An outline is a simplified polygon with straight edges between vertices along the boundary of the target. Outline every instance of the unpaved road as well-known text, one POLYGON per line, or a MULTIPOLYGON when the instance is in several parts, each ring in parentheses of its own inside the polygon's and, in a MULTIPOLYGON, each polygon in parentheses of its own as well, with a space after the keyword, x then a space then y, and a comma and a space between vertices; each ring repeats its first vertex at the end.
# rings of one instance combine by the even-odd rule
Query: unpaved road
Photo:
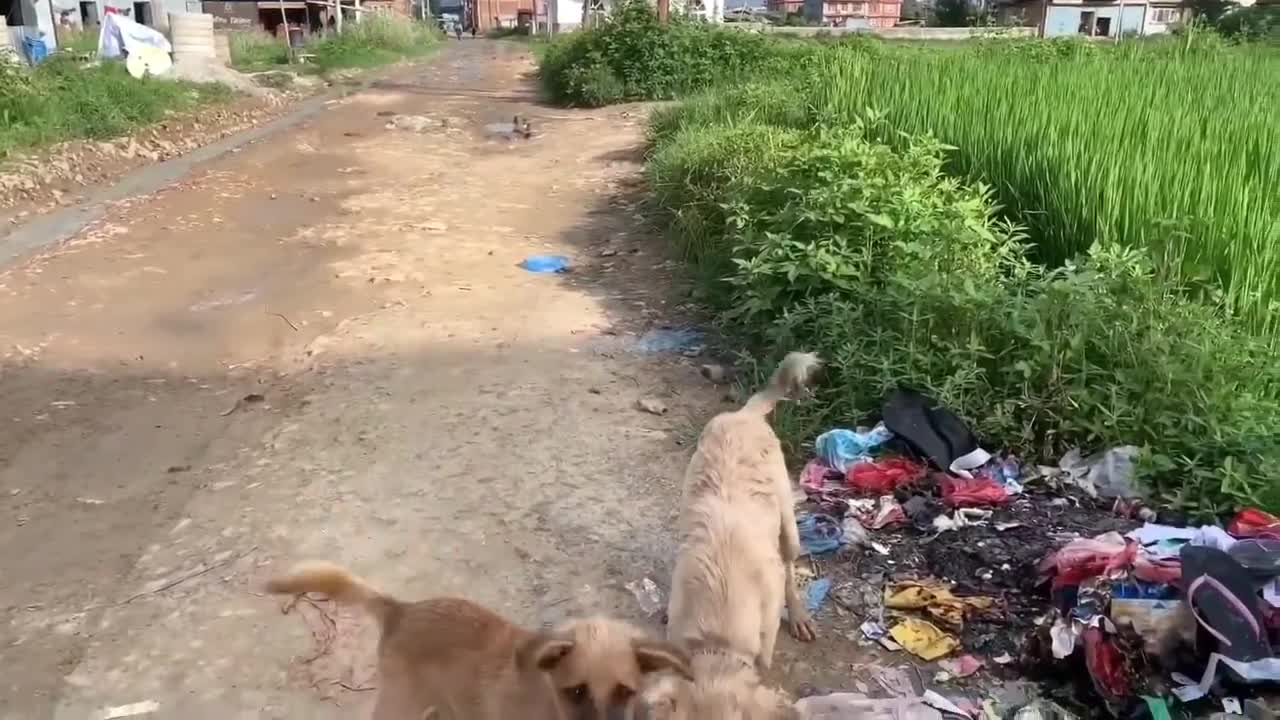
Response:
MULTIPOLYGON (((525 52, 515 44, 463 41, 422 67, 406 68, 301 124, 196 168, 176 186, 116 204, 71 240, 8 265, 0 276, 0 548, 0 718, 99 718, 103 709, 151 701, 159 718, 357 718, 371 697, 370 626, 353 611, 304 604, 287 615, 258 589, 265 578, 302 558, 336 559, 407 599, 445 592, 466 595, 531 625, 591 610, 644 620, 625 583, 648 575, 665 587, 675 543, 671 530, 689 441, 722 400, 686 357, 637 353, 634 334, 680 317, 659 234, 638 219, 633 204, 643 126, 638 108, 577 113, 536 106, 525 52), (556 276, 527 273, 516 266, 527 255, 551 251, 574 257, 577 272, 556 276), (446 119, 452 129, 417 133, 384 129, 387 110, 446 119), (519 112, 533 117, 538 138, 512 143, 483 131, 519 112), (660 418, 635 409, 641 396, 661 397, 672 410, 660 418)), ((810 669, 784 639, 779 666, 807 676, 810 669)))

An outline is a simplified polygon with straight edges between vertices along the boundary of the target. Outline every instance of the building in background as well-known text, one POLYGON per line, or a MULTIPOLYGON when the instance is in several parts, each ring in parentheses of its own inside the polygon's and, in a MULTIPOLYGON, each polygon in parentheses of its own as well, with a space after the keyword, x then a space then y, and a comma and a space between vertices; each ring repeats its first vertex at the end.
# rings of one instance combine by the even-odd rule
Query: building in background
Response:
POLYGON ((807 23, 831 27, 862 28, 886 28, 895 26, 901 18, 902 6, 901 0, 803 0, 804 17, 807 23))
POLYGON ((1135 2, 1095 2, 1083 0, 1007 0, 996 7, 997 18, 1004 24, 1013 24, 1037 28, 1039 35, 1045 37, 1079 36, 1099 38, 1115 38, 1119 35, 1150 35, 1168 32, 1173 26, 1189 17, 1189 11, 1182 2, 1151 2, 1143 0, 1135 2))

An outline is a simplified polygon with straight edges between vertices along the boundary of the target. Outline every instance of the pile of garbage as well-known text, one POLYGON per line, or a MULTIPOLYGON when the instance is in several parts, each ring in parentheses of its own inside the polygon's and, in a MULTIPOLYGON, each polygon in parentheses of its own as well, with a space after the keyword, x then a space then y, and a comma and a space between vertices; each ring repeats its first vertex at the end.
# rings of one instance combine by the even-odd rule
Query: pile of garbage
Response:
MULTIPOLYGON (((948 701, 966 717, 1036 719, 1044 716, 1169 718, 1172 713, 1271 716, 1258 696, 1280 677, 1280 659, 1272 653, 1280 639, 1280 519, 1256 509, 1244 509, 1223 525, 1188 526, 1185 517, 1148 506, 1134 479, 1139 449, 1119 446, 1088 457, 1075 450, 1050 467, 1028 463, 1014 455, 987 452, 962 420, 920 393, 900 389, 887 398, 880 423, 871 428, 830 430, 815 439, 815 456, 802 470, 797 525, 816 572, 807 589, 811 609, 834 605, 834 612, 855 622, 858 641, 933 664, 934 681, 954 684, 984 674, 1005 678, 1028 677, 1039 681, 1042 698, 1003 708, 988 697, 951 697, 948 701)), ((824 701, 828 717, 844 717, 830 709, 835 694, 824 701)))

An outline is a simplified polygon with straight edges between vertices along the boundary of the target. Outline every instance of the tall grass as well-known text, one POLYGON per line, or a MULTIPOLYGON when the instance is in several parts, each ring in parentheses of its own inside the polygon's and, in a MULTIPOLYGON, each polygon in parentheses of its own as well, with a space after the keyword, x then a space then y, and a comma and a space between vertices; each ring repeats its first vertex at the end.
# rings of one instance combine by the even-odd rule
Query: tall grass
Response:
POLYGON ((434 27, 387 13, 370 13, 358 23, 347 23, 342 33, 330 34, 309 46, 309 51, 315 55, 315 64, 323 70, 373 67, 390 63, 401 59, 420 56, 432 51, 438 43, 439 33, 434 27))
POLYGON ((1191 277, 1210 279, 1226 290, 1228 305, 1266 332, 1280 331, 1276 301, 1280 287, 1280 70, 1280 53, 1256 49, 1231 49, 1208 55, 1157 47, 1064 60, 1037 61, 1012 53, 889 54, 870 62, 861 54, 829 52, 818 61, 823 82, 814 84, 810 100, 828 122, 849 122, 876 108, 893 132, 930 133, 953 147, 949 169, 993 184, 1001 203, 1027 225, 1037 258, 1056 265, 1098 243, 1153 249, 1155 256, 1176 260, 1191 277))
MULTIPOLYGON (((427 54, 438 45, 439 31, 426 24, 387 13, 369 13, 359 22, 348 22, 341 33, 330 33, 312 40, 305 46, 304 52, 313 56, 313 65, 299 68, 323 71, 348 68, 369 68, 427 54)), ((234 33, 231 37, 232 66, 244 71, 262 71, 288 64, 289 54, 283 40, 263 32, 234 33)))
POLYGON ((237 32, 229 34, 229 41, 232 66, 241 71, 260 71, 288 63, 289 59, 288 49, 283 40, 263 31, 237 32))

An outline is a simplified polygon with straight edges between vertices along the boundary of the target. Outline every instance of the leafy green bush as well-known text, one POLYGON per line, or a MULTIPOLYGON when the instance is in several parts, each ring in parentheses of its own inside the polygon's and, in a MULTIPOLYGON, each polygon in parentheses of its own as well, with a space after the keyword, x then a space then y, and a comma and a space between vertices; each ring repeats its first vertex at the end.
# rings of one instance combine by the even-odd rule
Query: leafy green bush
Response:
MULTIPOLYGON (((757 347, 816 349, 832 363, 823 405, 806 409, 805 427, 856 420, 876 411, 885 392, 900 383, 933 393, 993 441, 1049 459, 1069 447, 1135 443, 1150 450, 1143 477, 1166 502, 1207 512, 1242 502, 1280 508, 1269 474, 1279 461, 1280 375, 1266 347, 1217 305, 1198 298, 1152 266, 1140 251, 1098 245, 1081 261, 1050 270, 1029 261, 1023 231, 1000 217, 991 189, 945 175, 946 147, 927 137, 906 137, 896 149, 880 142, 879 122, 783 128, 730 116, 732 104, 700 99, 683 110, 670 110, 657 117, 652 172, 658 202, 676 216, 674 227, 694 263, 716 270, 702 274, 707 294, 721 308, 726 325, 757 347)), ((753 94, 740 88, 739 101, 753 94)))
POLYGON ((1257 5, 1249 7, 1237 7, 1226 13, 1216 24, 1216 29, 1227 37, 1250 41, 1280 44, 1280 6, 1272 5, 1257 5))
POLYGON ((566 35, 551 44, 540 57, 540 72, 544 90, 552 100, 565 104, 590 106, 625 100, 666 99, 711 85, 718 80, 741 76, 774 60, 777 44, 763 36, 710 25, 676 16, 666 26, 660 25, 652 8, 642 0, 628 0, 599 27, 566 35))

